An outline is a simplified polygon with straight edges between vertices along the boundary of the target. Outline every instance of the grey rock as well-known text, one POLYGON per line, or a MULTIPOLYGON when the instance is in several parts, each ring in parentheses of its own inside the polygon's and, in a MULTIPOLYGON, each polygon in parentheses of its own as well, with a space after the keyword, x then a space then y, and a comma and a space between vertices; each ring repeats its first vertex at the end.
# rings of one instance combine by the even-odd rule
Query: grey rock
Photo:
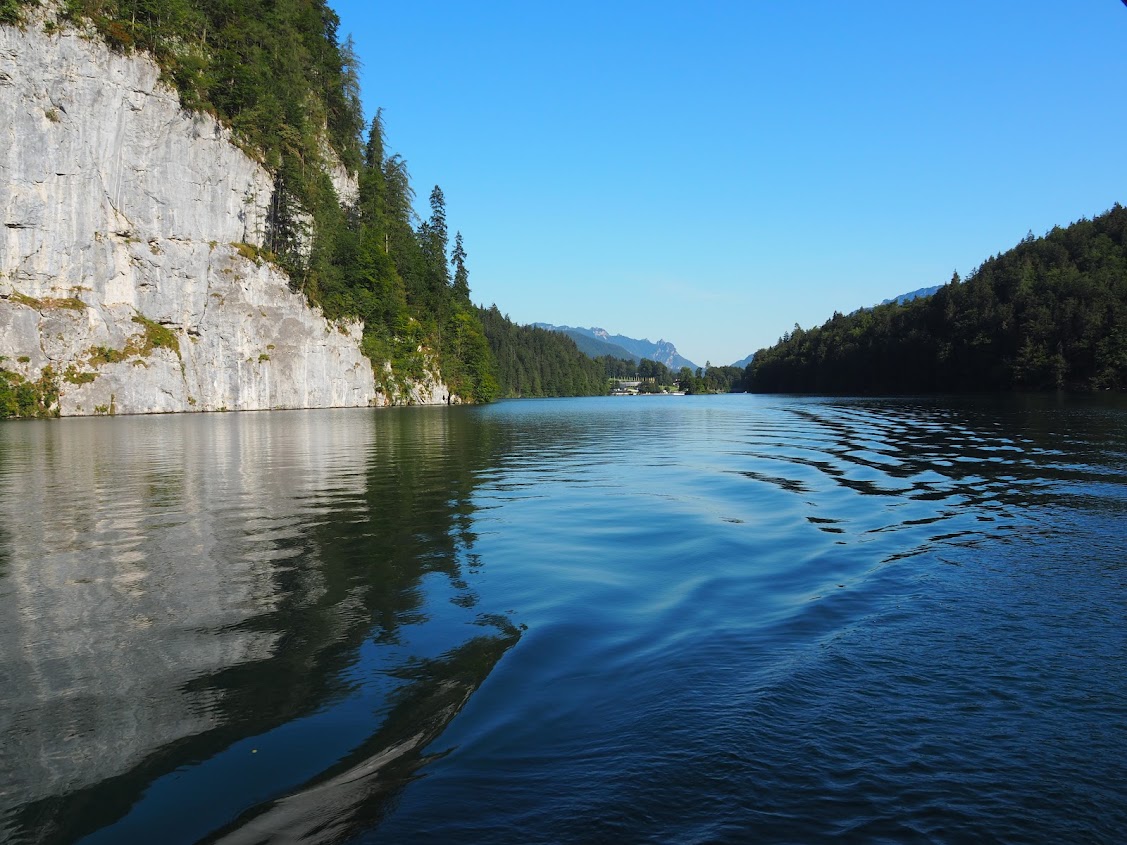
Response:
MULTIPOLYGON (((263 240, 273 183, 269 173, 234 144, 230 132, 209 116, 186 112, 149 57, 115 54, 94 38, 66 28, 48 35, 41 23, 55 12, 50 4, 26 28, 0 27, 0 112, 8 118, 0 124, 0 354, 3 366, 35 380, 48 365, 61 376, 60 413, 70 415, 384 405, 391 402, 444 403, 450 393, 437 374, 391 398, 378 391, 370 361, 360 353, 361 323, 329 321, 292 288, 284 271, 254 257, 263 240), (168 331, 163 346, 150 343, 154 325, 168 331)), ((342 166, 332 165, 330 173, 342 203, 355 202, 357 181, 342 166)))

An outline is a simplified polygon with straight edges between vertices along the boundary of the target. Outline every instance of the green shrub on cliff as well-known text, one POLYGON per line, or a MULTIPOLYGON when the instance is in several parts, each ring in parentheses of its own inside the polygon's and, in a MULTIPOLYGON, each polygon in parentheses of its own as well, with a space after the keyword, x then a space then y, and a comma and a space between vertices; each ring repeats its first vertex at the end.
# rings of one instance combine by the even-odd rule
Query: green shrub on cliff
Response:
POLYGON ((58 381, 52 369, 48 367, 43 370, 39 379, 33 382, 27 380, 20 374, 0 368, 0 418, 54 417, 58 415, 58 381))

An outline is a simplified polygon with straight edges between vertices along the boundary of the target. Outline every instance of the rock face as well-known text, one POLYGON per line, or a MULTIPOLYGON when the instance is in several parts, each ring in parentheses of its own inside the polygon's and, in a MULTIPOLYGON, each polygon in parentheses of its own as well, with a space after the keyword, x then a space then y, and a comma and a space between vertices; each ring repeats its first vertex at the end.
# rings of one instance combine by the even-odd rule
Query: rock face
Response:
MULTIPOLYGON (((159 68, 146 56, 114 54, 97 39, 68 29, 46 34, 41 17, 23 28, 0 29, 0 238, 0 366, 35 381, 48 366, 59 377, 61 415, 381 405, 389 400, 376 389, 372 365, 360 352, 361 324, 332 324, 290 287, 287 275, 259 258, 273 186, 269 173, 232 143, 231 134, 211 117, 182 111, 176 92, 159 80, 159 68)), ((446 401, 448 391, 436 376, 398 399, 428 404, 446 401)), ((355 181, 340 167, 333 174, 340 197, 355 197, 355 181)))

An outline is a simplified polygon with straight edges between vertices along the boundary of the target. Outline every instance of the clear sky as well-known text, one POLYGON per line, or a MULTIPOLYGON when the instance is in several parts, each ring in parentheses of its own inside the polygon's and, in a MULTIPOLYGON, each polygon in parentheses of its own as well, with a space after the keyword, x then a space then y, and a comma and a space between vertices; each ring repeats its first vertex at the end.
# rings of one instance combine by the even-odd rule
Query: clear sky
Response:
POLYGON ((809 328, 833 315, 968 272, 1023 238, 1127 202, 1127 8, 1118 0, 738 0, 723 2, 482 0, 477 2, 329 0, 341 17, 340 38, 352 34, 360 58, 365 111, 384 107, 389 150, 406 157, 421 212, 435 183, 445 191, 449 226, 464 233, 474 301, 497 305, 515 321, 597 326, 629 336, 669 340, 696 363, 728 364, 774 341, 796 323, 809 328))

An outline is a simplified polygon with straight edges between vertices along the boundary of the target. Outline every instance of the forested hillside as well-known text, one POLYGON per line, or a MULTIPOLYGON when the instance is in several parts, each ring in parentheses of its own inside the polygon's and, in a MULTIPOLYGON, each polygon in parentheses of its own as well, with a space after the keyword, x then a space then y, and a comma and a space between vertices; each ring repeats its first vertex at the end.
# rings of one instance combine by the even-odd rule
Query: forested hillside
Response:
POLYGON ((848 392, 885 393, 1063 389, 1079 391, 1127 390, 1127 210, 1118 205, 1092 220, 1085 219, 1037 238, 1031 235, 1014 248, 989 260, 963 281, 956 277, 929 297, 862 310, 847 316, 836 314, 820 328, 804 330, 797 326, 773 347, 759 351, 747 369, 750 388, 757 392, 848 392))
POLYGON ((525 398, 600 395, 607 393, 607 373, 603 361, 592 359, 580 351, 573 339, 563 334, 533 326, 523 326, 514 323, 494 305, 489 308, 479 308, 478 314, 492 353, 500 396, 508 398, 525 398))
MULTIPOLYGON (((443 194, 437 186, 429 194, 429 218, 419 221, 413 209, 414 196, 404 158, 387 152, 382 120, 377 113, 365 137, 356 66, 350 44, 338 41, 338 17, 324 0, 65 0, 58 4, 58 24, 48 17, 46 26, 92 27, 114 50, 150 52, 189 110, 210 113, 232 129, 239 144, 273 174, 274 191, 262 249, 242 244, 246 257, 274 262, 286 270, 294 286, 330 318, 357 317, 364 321, 363 351, 370 357, 385 392, 394 395, 411 379, 437 364, 447 385, 466 400, 486 401, 494 395, 488 347, 469 297, 468 277, 460 235, 450 242, 443 194), (342 167, 358 176, 359 197, 342 205, 331 175, 342 167)), ((0 23, 25 23, 36 0, 0 0, 0 23)))
POLYGON ((613 379, 642 382, 637 388, 639 393, 662 393, 678 388, 687 393, 719 393, 743 390, 744 370, 734 367, 718 367, 698 368, 695 374, 686 366, 676 375, 662 362, 604 355, 592 358, 579 346, 578 339, 568 332, 547 329, 539 325, 524 326, 515 324, 495 306, 478 310, 495 363, 495 370, 501 397, 522 398, 602 395, 607 393, 613 379))

